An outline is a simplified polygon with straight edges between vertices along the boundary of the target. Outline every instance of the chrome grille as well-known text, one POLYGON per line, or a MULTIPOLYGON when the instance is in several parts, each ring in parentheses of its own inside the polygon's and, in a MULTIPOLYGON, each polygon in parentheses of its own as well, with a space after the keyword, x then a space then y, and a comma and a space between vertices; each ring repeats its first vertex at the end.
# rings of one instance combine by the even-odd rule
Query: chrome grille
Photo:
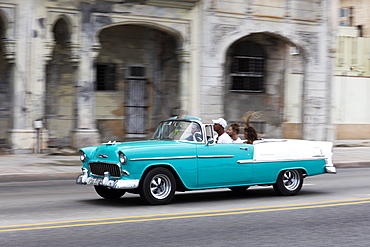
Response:
POLYGON ((120 177, 121 175, 121 173, 119 165, 113 163, 97 162, 90 162, 89 165, 91 173, 95 175, 104 176, 104 172, 109 171, 111 177, 120 177))

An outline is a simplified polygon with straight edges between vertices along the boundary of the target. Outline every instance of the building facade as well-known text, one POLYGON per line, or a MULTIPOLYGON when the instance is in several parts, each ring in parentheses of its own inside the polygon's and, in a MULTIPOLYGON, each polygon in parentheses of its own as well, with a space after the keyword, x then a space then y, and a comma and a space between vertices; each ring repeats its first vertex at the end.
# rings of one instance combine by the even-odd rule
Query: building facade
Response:
POLYGON ((367 23, 370 23, 370 18, 368 14, 370 7, 370 2, 366 0, 340 0, 339 7, 340 5, 339 16, 339 26, 355 27, 359 30, 358 37, 370 37, 370 25, 367 23))
POLYGON ((370 29, 368 12, 370 11, 370 2, 363 0, 350 1, 346 0, 341 0, 338 21, 339 26, 337 34, 337 49, 335 61, 333 87, 333 121, 336 132, 335 138, 341 140, 345 139, 364 140, 370 139, 370 114, 367 110, 370 106, 370 102, 368 98, 370 94, 370 29))
POLYGON ((149 137, 160 120, 176 115, 192 115, 201 117, 205 123, 222 116, 230 122, 240 121, 248 110, 261 111, 261 117, 254 122, 258 129, 266 137, 289 138, 300 138, 312 140, 331 140, 334 135, 332 107, 332 77, 335 42, 335 29, 332 22, 332 11, 335 1, 289 0, 175 0, 98 1, 88 0, 73 1, 67 0, 0 0, 0 142, 15 152, 45 151, 49 148, 68 146, 77 148, 111 140, 129 140, 149 137))

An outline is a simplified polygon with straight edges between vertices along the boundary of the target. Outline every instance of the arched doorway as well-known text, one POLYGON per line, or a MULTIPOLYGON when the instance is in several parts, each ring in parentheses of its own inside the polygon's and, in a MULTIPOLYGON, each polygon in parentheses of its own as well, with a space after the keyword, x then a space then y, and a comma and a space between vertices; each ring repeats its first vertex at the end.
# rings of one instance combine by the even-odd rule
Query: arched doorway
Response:
POLYGON ((103 29, 99 35, 101 50, 96 60, 96 108, 97 126, 101 135, 102 141, 147 138, 149 133, 153 131, 158 122, 173 115, 180 106, 179 99, 179 65, 176 55, 177 42, 174 37, 164 32, 150 27, 137 25, 119 25, 103 29))
POLYGON ((70 62, 69 57, 70 56, 68 47, 71 35, 70 29, 66 20, 62 16, 55 24, 53 30, 55 44, 51 60, 48 64, 46 70, 46 74, 45 125, 49 132, 49 147, 56 147, 71 146, 71 132, 74 127, 75 123, 75 69, 70 62))
POLYGON ((11 75, 12 67, 6 59, 5 52, 5 46, 4 41, 6 33, 6 22, 2 15, 1 10, 0 11, 0 147, 7 147, 6 142, 7 144, 7 132, 11 127, 11 105, 12 99, 11 80, 12 82, 11 75))
POLYGON ((303 85, 303 61, 297 49, 295 55, 292 49, 292 43, 280 37, 269 34, 261 33, 255 33, 242 38, 233 43, 229 48, 227 52, 225 67, 225 117, 231 122, 239 122, 243 124, 242 119, 246 112, 251 111, 257 111, 261 112, 259 119, 252 119, 252 125, 257 129, 259 133, 267 138, 301 138, 302 133, 301 130, 302 117, 301 117, 303 85))

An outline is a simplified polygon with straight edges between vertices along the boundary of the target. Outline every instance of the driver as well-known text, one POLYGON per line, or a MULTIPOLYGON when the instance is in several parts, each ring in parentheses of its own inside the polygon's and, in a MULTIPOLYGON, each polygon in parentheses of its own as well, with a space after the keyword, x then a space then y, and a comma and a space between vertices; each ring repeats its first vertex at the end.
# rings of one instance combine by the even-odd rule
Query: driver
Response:
POLYGON ((201 131, 199 124, 195 123, 192 123, 191 126, 191 135, 186 138, 186 140, 191 141, 202 142, 203 140, 202 134, 201 131))

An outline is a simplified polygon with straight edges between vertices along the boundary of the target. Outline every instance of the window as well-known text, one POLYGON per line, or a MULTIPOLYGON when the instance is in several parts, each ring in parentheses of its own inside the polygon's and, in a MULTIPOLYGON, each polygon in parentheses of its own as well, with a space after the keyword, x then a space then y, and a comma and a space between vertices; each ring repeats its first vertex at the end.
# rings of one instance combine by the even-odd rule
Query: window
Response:
POLYGON ((339 24, 341 26, 353 26, 353 25, 354 7, 347 7, 345 8, 340 8, 339 17, 340 17, 339 24))
POLYGON ((131 78, 145 78, 145 68, 144 66, 136 65, 138 66, 134 65, 133 66, 129 66, 129 72, 128 77, 131 78))
POLYGON ((348 13, 348 8, 341 8, 340 11, 340 17, 343 17, 341 18, 346 17, 347 17, 348 13))
POLYGON ((97 72, 96 85, 96 90, 99 91, 112 91, 116 90, 116 65, 114 64, 97 64, 97 69, 96 74, 97 72))
POLYGON ((237 44, 234 49, 231 66, 231 88, 230 90, 234 91, 257 92, 263 92, 264 90, 265 61, 265 58, 263 52, 262 47, 254 42, 245 41, 237 44))

